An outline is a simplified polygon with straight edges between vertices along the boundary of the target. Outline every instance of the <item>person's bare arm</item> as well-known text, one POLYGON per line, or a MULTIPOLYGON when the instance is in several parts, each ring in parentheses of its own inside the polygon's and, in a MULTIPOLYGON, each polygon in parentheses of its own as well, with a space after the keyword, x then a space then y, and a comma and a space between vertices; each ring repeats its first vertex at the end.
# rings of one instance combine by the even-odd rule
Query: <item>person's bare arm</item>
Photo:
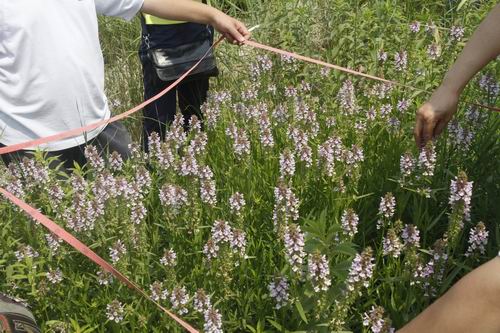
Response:
POLYGON ((237 43, 242 43, 249 38, 250 34, 244 24, 237 20, 227 15, 216 9, 201 3, 189 0, 145 0, 142 9, 144 13, 167 19, 182 21, 186 21, 212 25, 218 31, 226 37, 230 42, 237 43))
POLYGON ((414 133, 416 142, 419 147, 425 146, 427 142, 436 137, 441 133, 456 112, 458 105, 459 97, 467 84, 474 76, 478 72, 492 60, 500 54, 500 5, 496 5, 490 13, 476 30, 458 58, 454 64, 447 73, 440 87, 434 92, 429 101, 420 108, 417 114, 416 124, 414 133))

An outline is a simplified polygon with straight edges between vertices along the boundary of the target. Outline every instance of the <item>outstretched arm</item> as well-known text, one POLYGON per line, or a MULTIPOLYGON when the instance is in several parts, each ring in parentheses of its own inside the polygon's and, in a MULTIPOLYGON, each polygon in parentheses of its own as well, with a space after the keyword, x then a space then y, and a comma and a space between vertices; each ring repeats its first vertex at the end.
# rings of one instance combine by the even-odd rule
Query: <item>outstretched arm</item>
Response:
POLYGON ((467 84, 472 78, 478 72, 492 60, 500 54, 500 5, 496 5, 492 11, 481 24, 474 33, 457 60, 447 73, 440 87, 434 92, 429 101, 420 108, 417 114, 416 125, 414 133, 416 142, 419 147, 424 146, 427 142, 436 137, 441 133, 456 112, 458 105, 459 97, 467 84))
POLYGON ((201 3, 189 0, 145 0, 142 9, 144 13, 167 19, 183 21, 187 21, 211 25, 231 42, 236 43, 242 43, 249 38, 250 34, 244 24, 237 20, 227 15, 216 9, 201 3))

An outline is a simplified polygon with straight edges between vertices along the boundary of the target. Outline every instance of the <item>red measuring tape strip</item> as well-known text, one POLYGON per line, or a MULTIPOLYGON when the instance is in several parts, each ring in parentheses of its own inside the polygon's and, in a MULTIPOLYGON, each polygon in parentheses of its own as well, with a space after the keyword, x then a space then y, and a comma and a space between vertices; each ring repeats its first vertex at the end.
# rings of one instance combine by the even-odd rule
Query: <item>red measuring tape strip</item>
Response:
POLYGON ((476 106, 482 108, 488 109, 488 110, 496 112, 500 112, 500 108, 495 107, 477 103, 468 103, 471 105, 476 106))
POLYGON ((148 294, 119 271, 80 241, 57 224, 41 213, 37 210, 4 189, 0 187, 0 192, 2 195, 24 211, 30 216, 44 226, 51 232, 70 245, 75 249, 81 253, 108 272, 114 275, 119 280, 130 288, 137 292, 153 303, 190 333, 199 333, 199 331, 195 329, 190 325, 152 299, 148 294))
MULTIPOLYGON (((304 56, 288 51, 276 48, 253 41, 248 40, 244 43, 249 46, 285 56, 294 58, 298 60, 315 64, 328 68, 330 68, 347 73, 353 75, 363 77, 372 80, 378 81, 411 89, 429 93, 428 91, 415 87, 407 85, 394 81, 389 80, 357 71, 344 67, 332 64, 319 60, 304 56)), ((500 112, 500 108, 485 105, 476 103, 468 103, 471 105, 491 110, 492 111, 500 112)))
POLYGON ((357 71, 344 67, 332 64, 319 60, 304 56, 288 51, 276 48, 253 41, 248 40, 243 43, 252 47, 268 51, 274 53, 279 54, 299 60, 319 65, 327 68, 331 68, 340 71, 354 75, 364 77, 368 79, 379 81, 389 84, 397 85, 407 87, 413 89, 418 89, 413 87, 403 85, 396 82, 357 71))

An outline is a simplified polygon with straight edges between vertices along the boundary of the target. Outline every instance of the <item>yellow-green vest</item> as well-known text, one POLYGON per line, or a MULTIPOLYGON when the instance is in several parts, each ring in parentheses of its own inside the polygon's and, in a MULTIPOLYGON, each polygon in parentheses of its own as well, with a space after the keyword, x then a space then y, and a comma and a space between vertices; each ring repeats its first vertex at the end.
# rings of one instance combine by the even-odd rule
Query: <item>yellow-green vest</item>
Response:
MULTIPOLYGON (((148 25, 168 25, 184 23, 186 22, 180 21, 167 20, 165 19, 159 18, 155 16, 147 14, 144 14, 145 22, 148 25)), ((201 2, 202 2, 202 0, 196 0, 194 1, 201 2)))

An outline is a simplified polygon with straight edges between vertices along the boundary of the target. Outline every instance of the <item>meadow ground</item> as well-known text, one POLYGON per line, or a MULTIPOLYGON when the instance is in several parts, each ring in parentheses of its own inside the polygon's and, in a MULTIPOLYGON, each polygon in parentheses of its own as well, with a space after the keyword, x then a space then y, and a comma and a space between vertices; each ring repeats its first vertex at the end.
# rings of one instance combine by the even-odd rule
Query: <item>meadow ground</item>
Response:
MULTIPOLYGON (((425 92, 370 81, 246 47, 223 45, 216 49, 221 75, 212 81, 212 93, 205 107, 205 131, 199 131, 195 121, 190 132, 184 134, 180 118, 173 124, 165 142, 152 139, 151 154, 145 157, 137 145, 133 159, 124 164, 113 155, 107 165, 88 150, 90 165, 76 170, 68 180, 47 167, 42 158, 2 170, 1 184, 71 232, 151 294, 153 298, 205 332, 216 332, 220 326, 225 332, 388 332, 410 320, 466 273, 496 255, 500 247, 500 114, 472 107, 473 102, 495 105, 499 93, 498 60, 489 65, 466 89, 457 118, 439 140, 419 153, 411 137, 415 110, 429 95, 425 92)), ((253 36, 255 40, 430 91, 436 86, 476 26, 497 1, 382 1, 378 0, 238 1, 212 1, 252 26, 260 24, 253 36)), ((27 300, 45 332, 181 332, 179 327, 159 311, 4 201, 0 201, 0 291, 27 300)), ((106 90, 114 113, 120 113, 142 102, 142 77, 137 55, 140 32, 139 22, 128 23, 109 18, 99 19, 106 67, 106 90)), ((140 135, 140 115, 125 121, 137 141, 140 135)))

